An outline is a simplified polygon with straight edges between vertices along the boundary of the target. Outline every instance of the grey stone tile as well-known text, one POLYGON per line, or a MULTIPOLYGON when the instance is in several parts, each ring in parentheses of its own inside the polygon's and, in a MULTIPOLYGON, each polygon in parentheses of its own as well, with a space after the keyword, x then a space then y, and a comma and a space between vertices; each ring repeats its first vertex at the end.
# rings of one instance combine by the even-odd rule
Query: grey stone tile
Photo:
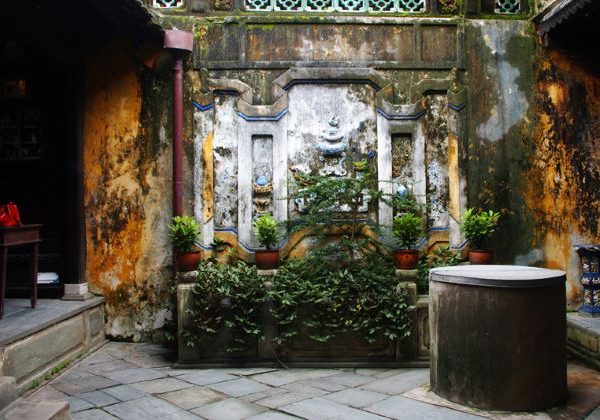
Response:
POLYGON ((296 383, 287 384, 282 386, 281 388, 291 392, 294 392, 307 395, 312 397, 321 396, 329 393, 330 392, 322 389, 313 387, 305 384, 296 382, 296 383))
POLYGON ((131 386, 144 392, 151 394, 156 394, 163 393, 180 390, 186 388, 192 387, 193 385, 187 382, 182 381, 175 378, 168 377, 154 380, 140 382, 131 384, 131 386))
POLYGON ((243 376, 248 376, 275 371, 279 370, 275 368, 226 368, 222 370, 230 374, 234 375, 243 376))
POLYGON ((382 417, 353 408, 345 406, 336 402, 319 397, 316 397, 311 399, 305 400, 281 407, 280 410, 297 416, 313 420, 328 419, 339 419, 348 420, 352 419, 361 420, 369 420, 382 419, 382 417))
POLYGON ((276 371, 254 375, 250 379, 269 385, 274 386, 279 386, 291 383, 299 380, 306 379, 299 372, 295 372, 290 370, 278 370, 276 371))
POLYGON ((374 374, 373 376, 379 379, 383 379, 388 377, 393 376, 411 369, 401 369, 395 368, 397 369, 385 369, 380 372, 374 374))
POLYGON ((129 385, 119 385, 119 386, 103 389, 103 393, 104 392, 116 398, 121 401, 127 401, 148 395, 144 392, 129 385))
POLYGON ((119 384, 105 377, 95 375, 85 371, 73 369, 50 383, 52 387, 61 392, 72 395, 88 392, 113 386, 119 384))
POLYGON ((111 355, 106 353, 101 350, 96 351, 98 352, 92 354, 88 356, 80 362, 79 367, 85 367, 90 366, 94 364, 99 364, 117 361, 118 359, 111 355))
POLYGON ((231 398, 210 404, 191 410, 191 412, 209 420, 232 420, 243 419, 260 413, 266 410, 266 409, 257 405, 238 399, 231 398))
POLYGON ((253 416, 249 417, 245 420, 284 420, 297 419, 298 417, 293 416, 285 414, 280 412, 274 411, 269 411, 253 416))
POLYGON ((102 375, 106 377, 122 384, 129 384, 137 382, 145 381, 162 378, 166 376, 165 374, 160 372, 156 370, 143 368, 135 368, 131 369, 126 369, 117 371, 107 372, 102 375))
POLYGON ((90 409, 92 410, 87 410, 75 413, 71 416, 73 420, 113 420, 117 418, 99 409, 90 409))
POLYGON ((356 408, 361 408, 376 403, 389 397, 388 395, 364 390, 354 389, 352 388, 326 395, 323 397, 333 401, 356 408))
POLYGON ((422 385, 429 382, 429 369, 413 369, 411 370, 407 370, 397 374, 383 379, 379 379, 359 387, 362 389, 387 394, 399 394, 422 385))
POLYGON ((81 368, 91 373, 98 375, 102 375, 107 372, 110 372, 125 369, 137 368, 138 366, 128 362, 121 360, 116 359, 111 361, 89 365, 81 366, 81 368))
POLYGON ((286 393, 274 395, 260 400, 258 400, 253 403, 273 409, 274 409, 300 401, 312 398, 312 397, 305 394, 290 392, 286 393))
POLYGON ((139 356, 137 355, 130 357, 125 357, 124 360, 139 367, 148 368, 166 367, 171 366, 172 362, 159 355, 155 356, 147 355, 143 355, 139 356))
POLYGON ((269 387, 261 383, 245 378, 241 378, 233 380, 209 385, 209 387, 213 389, 224 393, 234 397, 238 397, 263 391, 269 389, 269 387))
POLYGON ((104 410, 119 418, 128 420, 133 419, 155 420, 176 419, 197 419, 197 417, 161 399, 150 396, 146 396, 141 398, 128 401, 105 407, 104 410))
POLYGON ((102 391, 94 391, 90 392, 76 395, 76 397, 83 399, 94 405, 96 407, 102 407, 108 405, 114 404, 119 402, 119 400, 108 394, 102 391))
POLYGON ((174 369, 170 367, 159 367, 161 368, 156 368, 156 370, 169 376, 175 377, 180 375, 189 374, 193 373, 198 372, 198 369, 174 369))
POLYGON ((341 370, 331 369, 290 369, 288 370, 279 370, 257 375, 253 375, 251 379, 273 386, 280 386, 291 383, 304 380, 320 378, 326 377, 338 374, 340 374, 341 370))
POLYGON ((69 403, 71 412, 74 413, 85 410, 93 408, 95 408, 94 405, 83 399, 71 396, 67 397, 67 399, 69 403))
POLYGON ((188 388, 158 395, 158 397, 163 399, 185 410, 189 410, 195 408, 218 401, 228 398, 228 396, 208 388, 199 386, 194 386, 188 388))
POLYGON ((287 372, 297 374, 299 378, 310 379, 324 378, 346 372, 351 372, 353 369, 291 369, 287 372))
POLYGON ((322 379, 315 379, 311 380, 307 380, 299 382, 299 383, 307 385, 315 388, 322 389, 329 392, 333 392, 340 391, 346 389, 344 385, 332 383, 333 382, 328 382, 322 379))
POLYGON ((354 372, 361 375, 365 375, 369 376, 373 375, 380 374, 389 370, 390 369, 378 368, 356 368, 354 372))
POLYGON ((205 385, 218 383, 237 379, 237 377, 221 371, 208 369, 210 370, 196 370, 195 372, 182 375, 176 377, 179 379, 193 384, 200 385, 205 385))
POLYGON ((263 391, 259 392, 250 394, 240 397, 242 399, 249 402, 253 402, 274 395, 290 392, 283 387, 279 388, 273 387, 263 391))
POLYGON ((442 420, 467 419, 482 419, 480 417, 438 406, 424 403, 399 396, 393 396, 364 409, 370 412, 394 419, 413 419, 417 420, 422 419, 438 419, 442 420))
POLYGON ((321 380, 349 387, 356 387, 360 385, 363 385, 369 382, 372 382, 375 378, 368 376, 349 372, 345 372, 340 374, 326 377, 321 380))

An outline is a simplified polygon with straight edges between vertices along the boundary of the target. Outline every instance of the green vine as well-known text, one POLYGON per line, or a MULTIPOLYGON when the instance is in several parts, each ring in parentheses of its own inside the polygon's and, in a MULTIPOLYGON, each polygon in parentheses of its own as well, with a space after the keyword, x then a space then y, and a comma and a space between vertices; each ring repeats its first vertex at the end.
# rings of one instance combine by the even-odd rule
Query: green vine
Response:
POLYGON ((391 260, 376 253, 369 253, 359 260, 350 261, 342 268, 334 267, 326 261, 314 256, 292 261, 281 267, 269 292, 272 303, 271 313, 277 322, 279 333, 277 339, 280 343, 305 331, 311 339, 321 342, 326 342, 342 332, 351 331, 361 333, 367 342, 374 342, 377 337, 383 335, 391 340, 409 335, 410 331, 411 312, 414 308, 409 303, 408 297, 403 290, 396 290, 397 281, 391 260))
POLYGON ((206 261, 201 263, 198 269, 198 276, 193 287, 193 293, 196 297, 194 304, 188 311, 192 318, 196 330, 183 332, 188 346, 193 347, 205 339, 225 330, 231 333, 232 339, 227 344, 226 352, 232 352, 241 351, 247 348, 252 342, 263 338, 263 324, 261 314, 266 295, 262 277, 258 276, 256 268, 240 261, 228 266, 210 261, 206 261))

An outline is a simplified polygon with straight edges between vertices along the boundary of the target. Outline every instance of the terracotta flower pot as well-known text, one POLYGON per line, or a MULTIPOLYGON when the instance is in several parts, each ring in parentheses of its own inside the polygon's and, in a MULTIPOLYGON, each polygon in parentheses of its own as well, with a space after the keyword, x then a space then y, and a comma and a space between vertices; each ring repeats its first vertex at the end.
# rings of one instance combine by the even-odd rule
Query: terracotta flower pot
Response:
POLYGON ((476 265, 486 265, 493 264, 494 252, 490 250, 470 250, 468 254, 468 259, 471 264, 476 265))
POLYGON ((394 256, 395 264, 397 269, 408 270, 413 270, 416 268, 419 258, 419 254, 417 250, 402 249, 394 250, 394 256))
POLYGON ((196 251, 188 253, 177 252, 176 257, 177 271, 182 272, 192 271, 197 270, 199 264, 202 259, 202 251, 196 251))
POLYGON ((277 268, 279 261, 279 250, 259 250, 255 252, 255 259, 256 265, 259 269, 264 270, 274 269, 277 268))

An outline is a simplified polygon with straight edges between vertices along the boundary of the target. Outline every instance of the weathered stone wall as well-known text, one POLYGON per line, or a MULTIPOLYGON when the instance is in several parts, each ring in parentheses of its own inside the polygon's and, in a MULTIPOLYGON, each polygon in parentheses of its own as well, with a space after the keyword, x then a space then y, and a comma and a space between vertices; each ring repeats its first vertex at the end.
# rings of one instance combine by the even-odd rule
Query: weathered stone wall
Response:
MULTIPOLYGON (((431 229, 422 249, 440 244, 463 245, 456 223, 466 206, 501 209, 503 217, 495 243, 498 261, 566 269, 568 274, 567 299, 572 303, 578 299, 578 259, 571 249, 573 243, 598 241, 598 107, 600 100, 598 77, 554 49, 547 51, 538 44, 531 24, 524 20, 441 18, 277 15, 266 16, 171 16, 164 19, 164 24, 194 31, 195 53, 186 64, 184 126, 186 176, 185 195, 186 213, 195 215, 203 224, 202 246, 210 253, 215 239, 226 241, 250 262, 255 243, 249 224, 261 206, 284 220, 298 210, 295 203, 284 200, 293 166, 317 170, 317 146, 333 110, 340 114, 340 128, 359 159, 373 151, 377 174, 384 182, 406 180, 430 208, 431 229), (265 193, 258 193, 253 184, 262 173, 272 185, 265 193)), ((92 289, 107 297, 108 333, 117 336, 143 340, 163 323, 160 305, 171 271, 171 249, 166 227, 171 217, 171 71, 167 57, 117 42, 89 58, 87 72, 85 134, 85 191, 88 280, 92 289)), ((389 222, 394 213, 384 205, 369 214, 381 222, 389 222)), ((383 187, 392 193, 394 183, 385 182, 383 187)))
POLYGON ((90 55, 86 63, 86 73, 84 120, 84 195, 86 234, 86 277, 92 291, 106 297, 107 333, 115 337, 141 340, 162 325, 161 303, 164 298, 170 271, 172 253, 166 226, 171 216, 171 175, 170 106, 171 102, 170 67, 158 46, 151 45, 135 48, 125 41, 116 41, 90 55))
POLYGON ((578 280, 581 272, 579 257, 572 248, 577 244, 598 243, 600 238, 600 77, 596 60, 596 67, 575 55, 571 49, 562 50, 551 45, 540 54, 535 80, 538 115, 533 138, 532 150, 529 160, 531 165, 525 175, 525 197, 536 224, 534 239, 537 245, 536 252, 542 254, 546 267, 566 269, 569 279, 567 291, 567 298, 570 304, 580 302, 582 290, 578 280))

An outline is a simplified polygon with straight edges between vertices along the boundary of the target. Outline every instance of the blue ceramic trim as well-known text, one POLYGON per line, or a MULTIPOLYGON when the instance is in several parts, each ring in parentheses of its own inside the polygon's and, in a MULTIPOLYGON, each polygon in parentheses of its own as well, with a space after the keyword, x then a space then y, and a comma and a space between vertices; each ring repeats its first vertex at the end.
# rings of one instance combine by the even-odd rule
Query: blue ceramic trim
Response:
POLYGON ((195 101, 192 101, 193 106, 200 111, 203 112, 210 110, 214 108, 214 103, 210 103, 206 105, 203 105, 195 101))
POLYGON ((277 121, 281 120, 282 117, 287 114, 288 110, 287 108, 277 114, 273 116, 249 116, 243 113, 238 111, 238 115, 245 120, 250 122, 265 121, 277 121))

